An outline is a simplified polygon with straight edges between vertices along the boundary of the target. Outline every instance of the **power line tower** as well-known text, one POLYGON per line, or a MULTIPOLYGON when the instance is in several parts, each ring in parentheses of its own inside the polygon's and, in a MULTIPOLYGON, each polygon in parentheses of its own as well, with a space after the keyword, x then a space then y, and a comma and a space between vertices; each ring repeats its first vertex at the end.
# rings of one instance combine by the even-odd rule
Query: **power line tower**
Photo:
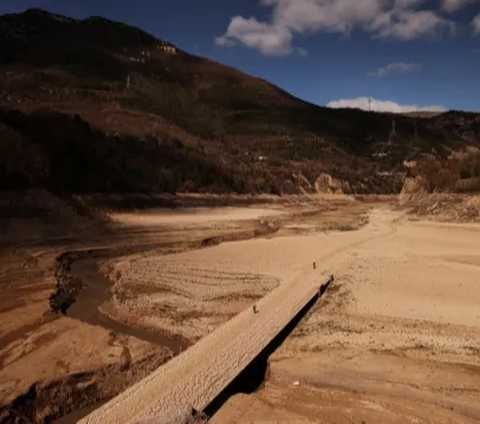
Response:
POLYGON ((395 120, 392 120, 392 127, 390 133, 389 131, 388 143, 390 144, 395 136, 396 136, 396 125, 395 120))

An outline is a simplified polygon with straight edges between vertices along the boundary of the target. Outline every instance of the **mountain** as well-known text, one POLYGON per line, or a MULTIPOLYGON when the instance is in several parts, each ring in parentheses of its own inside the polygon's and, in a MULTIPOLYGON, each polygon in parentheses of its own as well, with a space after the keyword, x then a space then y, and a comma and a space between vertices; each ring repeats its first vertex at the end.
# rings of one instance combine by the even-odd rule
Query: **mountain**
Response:
POLYGON ((77 20, 31 8, 21 14, 0 15, 0 187, 6 189, 39 186, 58 191, 183 191, 294 192, 313 189, 316 180, 323 172, 343 181, 344 190, 356 192, 387 192, 400 189, 404 160, 414 160, 428 153, 443 156, 468 144, 477 145, 480 140, 479 115, 454 112, 424 117, 383 114, 350 109, 336 110, 314 105, 298 99, 272 84, 209 60, 189 54, 136 28, 99 17, 77 20))

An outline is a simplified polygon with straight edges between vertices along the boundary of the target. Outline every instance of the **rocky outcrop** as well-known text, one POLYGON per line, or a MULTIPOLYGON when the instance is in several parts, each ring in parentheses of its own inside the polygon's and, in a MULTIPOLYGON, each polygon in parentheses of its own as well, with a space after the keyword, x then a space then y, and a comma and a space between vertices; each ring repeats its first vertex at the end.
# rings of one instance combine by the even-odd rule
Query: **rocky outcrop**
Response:
POLYGON ((323 172, 314 183, 316 193, 331 194, 343 194, 342 182, 336 179, 332 178, 332 176, 323 172))
POLYGON ((403 185, 399 198, 400 203, 403 204, 409 201, 419 197, 425 196, 428 192, 428 182, 423 176, 418 176, 414 178, 406 178, 403 185))

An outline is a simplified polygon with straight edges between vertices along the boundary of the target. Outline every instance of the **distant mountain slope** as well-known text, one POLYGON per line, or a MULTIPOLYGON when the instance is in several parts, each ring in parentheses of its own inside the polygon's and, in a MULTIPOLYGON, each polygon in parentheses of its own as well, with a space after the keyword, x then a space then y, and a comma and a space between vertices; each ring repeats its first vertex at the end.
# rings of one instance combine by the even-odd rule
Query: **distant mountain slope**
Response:
POLYGON ((444 155, 467 144, 477 144, 480 139, 478 115, 472 114, 467 119, 451 113, 437 115, 427 119, 365 112, 357 110, 335 110, 313 105, 296 98, 270 83, 206 59, 191 55, 138 29, 98 17, 76 20, 31 8, 24 13, 0 16, 0 126, 4 154, 0 156, 5 189, 14 184, 22 186, 40 184, 52 189, 75 190, 217 190, 290 192, 299 190, 298 179, 293 176, 300 174, 308 180, 302 189, 312 190, 316 179, 323 171, 345 181, 344 189, 358 192, 398 190, 401 183, 402 162, 432 152, 436 155, 444 155), (70 168, 58 165, 69 151, 74 151, 70 168), (18 139, 30 162, 21 164, 18 139), (75 163, 76 157, 85 157, 84 162, 75 163), (32 170, 39 165, 44 171, 32 170), (94 164, 96 174, 89 168, 94 164), (24 114, 13 113, 15 108, 24 114))

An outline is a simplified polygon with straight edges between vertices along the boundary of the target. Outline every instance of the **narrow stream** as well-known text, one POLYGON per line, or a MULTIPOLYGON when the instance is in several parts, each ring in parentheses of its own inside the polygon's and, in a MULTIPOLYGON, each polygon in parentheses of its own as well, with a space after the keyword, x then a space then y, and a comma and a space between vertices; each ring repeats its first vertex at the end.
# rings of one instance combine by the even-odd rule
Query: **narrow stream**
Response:
MULTIPOLYGON (((111 283, 107 278, 99 273, 97 264, 94 259, 87 259, 74 262, 71 267, 71 274, 82 281, 86 286, 80 293, 75 302, 68 310, 66 315, 93 325, 98 325, 111 331, 136 337, 149 342, 166 346, 177 354, 188 347, 188 343, 181 339, 128 326, 108 318, 99 311, 99 306, 110 299, 110 293, 111 283)), ((207 416, 213 416, 224 403, 232 396, 237 393, 253 393, 261 387, 268 372, 268 360, 271 354, 279 347, 305 315, 323 294, 333 280, 333 275, 330 280, 322 286, 319 292, 291 321, 252 362, 206 409, 207 416)), ((54 424, 73 424, 106 402, 101 401, 94 405, 74 411, 54 421, 54 424)))
POLYGON ((91 259, 75 261, 71 267, 71 272, 73 276, 81 280, 86 286, 79 294, 75 301, 68 310, 66 315, 92 325, 98 325, 117 334, 129 335, 148 342, 164 346, 170 349, 174 354, 178 354, 189 346, 189 342, 180 337, 155 332, 129 326, 111 319, 100 312, 99 306, 106 302, 110 299, 111 295, 110 291, 111 285, 110 281, 98 271, 98 267, 95 260, 91 259))
MULTIPOLYGON (((70 317, 92 325, 97 325, 102 327, 117 334, 132 336, 145 341, 167 347, 177 355, 184 350, 190 345, 188 341, 182 338, 132 327, 121 323, 111 319, 100 312, 99 306, 106 302, 110 299, 111 295, 110 291, 111 285, 110 281, 98 271, 98 266, 95 259, 87 259, 74 262, 71 266, 71 273, 73 277, 79 279, 85 284, 85 288, 80 292, 75 301, 67 311, 66 315, 70 317)), ((109 400, 103 400, 87 407, 73 411, 53 421, 53 424, 74 424, 108 401, 109 400)))
POLYGON ((68 414, 55 420, 54 420, 52 424, 76 424, 80 420, 88 415, 96 409, 97 409, 104 405, 108 401, 101 401, 94 404, 84 408, 75 410, 68 414))

